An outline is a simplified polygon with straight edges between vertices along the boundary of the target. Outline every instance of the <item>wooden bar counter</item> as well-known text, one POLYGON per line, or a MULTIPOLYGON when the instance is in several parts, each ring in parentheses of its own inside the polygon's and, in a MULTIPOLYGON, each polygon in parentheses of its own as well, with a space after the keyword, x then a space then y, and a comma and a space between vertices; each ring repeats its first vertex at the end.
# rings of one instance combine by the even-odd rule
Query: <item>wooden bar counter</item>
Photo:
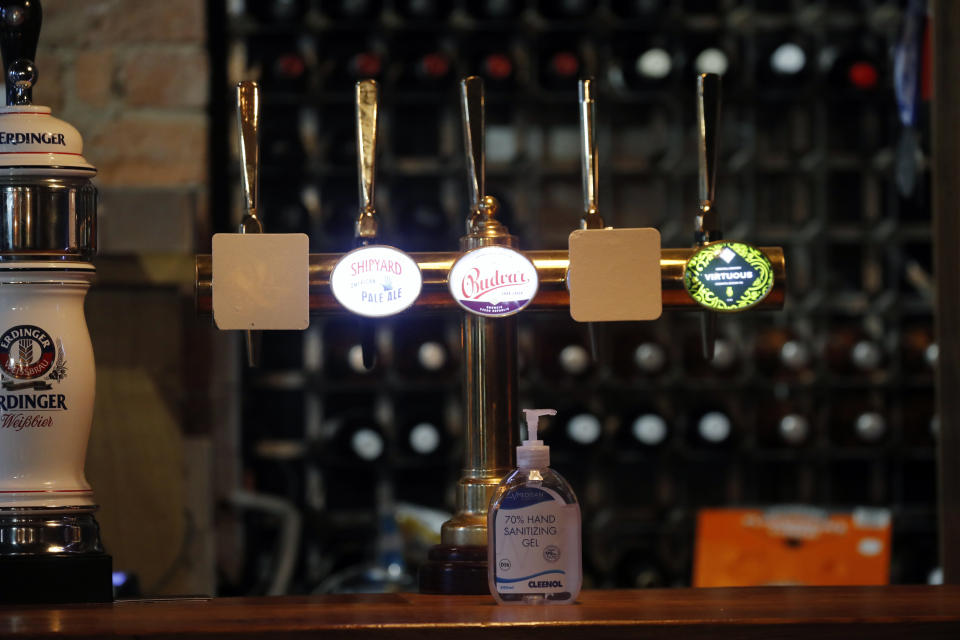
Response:
POLYGON ((497 606, 490 597, 404 594, 122 601, 106 605, 0 606, 0 637, 137 638, 457 638, 591 638, 656 638, 687 639, 756 638, 766 640, 789 638, 898 638, 960 638, 960 586, 718 588, 583 592, 576 606, 497 606))

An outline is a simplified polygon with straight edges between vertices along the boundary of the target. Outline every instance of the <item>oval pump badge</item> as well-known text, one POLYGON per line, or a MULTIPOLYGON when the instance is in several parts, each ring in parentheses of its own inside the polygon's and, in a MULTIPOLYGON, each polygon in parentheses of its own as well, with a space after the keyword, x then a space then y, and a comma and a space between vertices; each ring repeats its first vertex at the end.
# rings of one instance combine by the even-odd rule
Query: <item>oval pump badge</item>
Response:
POLYGON ((773 287, 774 280, 773 267, 764 253, 755 247, 739 242, 718 241, 707 245, 696 251, 686 263, 684 269, 684 286, 693 299, 702 306, 713 310, 734 312, 744 310, 757 304, 765 298, 773 287))
POLYGON ((454 264, 449 273, 448 284, 452 296, 461 307, 474 314, 486 317, 504 317, 517 313, 529 305, 535 296, 538 288, 538 276, 536 268, 531 261, 520 253, 510 248, 501 246, 489 246, 471 250, 462 255, 454 264))
POLYGON ((352 250, 343 256, 333 268, 330 278, 331 289, 337 301, 349 311, 365 317, 385 317, 404 311, 416 301, 422 289, 422 275, 418 265, 409 255, 393 247, 382 245, 369 245, 352 250))

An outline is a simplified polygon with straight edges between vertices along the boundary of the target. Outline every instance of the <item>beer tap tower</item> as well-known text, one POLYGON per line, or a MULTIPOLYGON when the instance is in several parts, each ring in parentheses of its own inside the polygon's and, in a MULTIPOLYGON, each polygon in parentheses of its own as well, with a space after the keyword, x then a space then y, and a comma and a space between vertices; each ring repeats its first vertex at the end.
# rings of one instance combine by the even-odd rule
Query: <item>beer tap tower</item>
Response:
MULTIPOLYGON (((461 330, 465 416, 465 466, 458 484, 456 514, 441 527, 441 543, 433 548, 420 572, 420 590, 429 593, 487 593, 487 512, 489 499, 500 480, 512 467, 518 422, 518 316, 488 317, 463 310, 461 330)), ((719 221, 713 209, 716 146, 714 142, 719 108, 719 78, 703 76, 698 78, 699 148, 702 191, 696 247, 660 249, 659 274, 662 307, 671 310, 706 308, 719 311, 738 311, 748 307, 775 309, 782 307, 785 293, 785 263, 781 247, 754 248, 742 243, 713 242, 719 237, 719 221), (728 281, 717 291, 714 259, 721 255, 725 264, 754 264, 761 276, 734 292, 728 281)), ((497 218, 498 201, 485 193, 484 154, 484 96, 482 79, 470 76, 460 83, 470 208, 459 252, 409 253, 422 275, 422 289, 405 314, 426 310, 457 310, 458 304, 447 287, 455 262, 468 252, 487 247, 517 248, 517 240, 497 218)), ((566 250, 522 251, 535 269, 540 285, 526 309, 543 311, 569 309, 571 297, 568 278, 572 254, 566 250)), ((594 128, 594 97, 590 81, 582 81, 580 90, 585 209, 582 227, 592 233, 607 234, 596 206, 597 167, 594 128)), ((346 313, 331 289, 331 275, 343 254, 309 254, 309 309, 312 314, 346 313)), ((209 255, 196 256, 196 304, 200 313, 213 313, 213 258, 209 255)), ((358 141, 375 141, 375 118, 358 117, 358 141)), ((372 189, 372 167, 361 171, 361 194, 368 179, 372 189)), ((706 354, 713 353, 708 331, 704 330, 706 354)), ((359 144, 361 160, 373 152, 359 144)), ((364 201, 372 213, 371 196, 364 201)), ((358 101, 367 94, 358 90, 358 101)), ((757 274, 745 268, 751 278, 757 274)))
POLYGON ((92 180, 97 171, 82 155, 83 142, 76 128, 52 116, 50 108, 32 104, 32 89, 38 77, 34 62, 42 19, 39 0, 4 0, 0 2, 0 43, 6 79, 6 104, 0 110, 0 354, 0 603, 108 602, 112 600, 111 557, 104 552, 94 514, 97 509, 92 490, 84 475, 84 463, 93 414, 95 383, 93 350, 84 315, 84 299, 96 272, 91 260, 96 251, 97 195, 92 180))

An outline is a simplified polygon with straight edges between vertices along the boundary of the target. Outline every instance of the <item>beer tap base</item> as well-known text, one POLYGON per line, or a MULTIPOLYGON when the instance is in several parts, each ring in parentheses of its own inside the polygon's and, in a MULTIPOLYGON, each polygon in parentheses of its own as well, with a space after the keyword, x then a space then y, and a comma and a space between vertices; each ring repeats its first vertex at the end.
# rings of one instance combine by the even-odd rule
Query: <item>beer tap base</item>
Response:
POLYGON ((104 552, 80 555, 59 555, 8 557, 0 557, 0 604, 108 603, 113 601, 112 568, 112 558, 104 552))
POLYGON ((0 507, 0 604, 112 602, 113 597, 112 558, 104 552, 100 537, 99 526, 94 517, 95 504, 63 507, 16 506, 0 507))
POLYGON ((453 545, 439 544, 432 547, 428 553, 428 561, 421 566, 419 572, 419 589, 421 593, 429 594, 462 595, 482 595, 489 594, 487 563, 487 547, 479 545, 453 545))

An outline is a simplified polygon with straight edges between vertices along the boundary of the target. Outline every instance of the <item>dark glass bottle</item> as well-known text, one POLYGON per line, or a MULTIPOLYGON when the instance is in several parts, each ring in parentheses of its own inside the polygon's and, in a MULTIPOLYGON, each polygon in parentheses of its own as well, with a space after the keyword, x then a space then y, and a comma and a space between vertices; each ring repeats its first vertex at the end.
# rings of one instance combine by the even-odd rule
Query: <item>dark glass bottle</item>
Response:
POLYGON ((403 457, 405 463, 417 466, 442 464, 452 456, 453 450, 450 436, 447 429, 447 414, 449 410, 446 394, 431 392, 411 392, 397 396, 394 403, 397 432, 397 450, 403 457))
POLYGON ((860 43, 844 47, 826 47, 820 54, 821 67, 826 79, 832 90, 850 94, 861 94, 873 92, 886 86, 884 59, 881 44, 872 40, 861 40, 860 43))
POLYGON ((882 344, 861 329, 852 324, 841 324, 833 327, 828 335, 825 347, 825 356, 827 364, 832 372, 843 375, 866 376, 874 377, 881 374, 886 361, 886 354, 882 344))
POLYGON ((624 413, 618 435, 618 441, 625 447, 644 450, 658 448, 667 443, 670 437, 670 426, 666 417, 653 407, 641 407, 624 413))
POLYGON ((888 417, 880 398, 873 394, 860 392, 845 394, 832 402, 829 408, 829 426, 831 440, 838 446, 849 447, 875 446, 887 441, 889 433, 888 417))
POLYGON ((395 367, 405 383, 425 382, 433 385, 439 380, 457 380, 457 363, 451 346, 453 338, 444 317, 439 316, 399 317, 394 325, 394 359, 395 367))
POLYGON ((380 379, 383 368, 380 362, 371 370, 367 370, 363 364, 361 341, 361 330, 356 318, 329 319, 323 329, 323 371, 328 381, 332 383, 350 382, 352 384, 376 384, 376 379, 380 379))
POLYGON ((813 67, 810 48, 806 42, 792 34, 781 33, 766 39, 758 56, 757 65, 757 89, 762 92, 767 92, 772 89, 798 91, 813 77, 813 67))
POLYGON ((754 348, 754 360, 760 373, 769 378, 809 380, 813 375, 813 352, 808 342, 788 328, 778 327, 770 327, 758 333, 754 348))
POLYGON ((570 43, 543 47, 539 51, 539 80, 541 88, 551 91, 571 92, 574 97, 578 80, 586 71, 576 43, 570 43))

